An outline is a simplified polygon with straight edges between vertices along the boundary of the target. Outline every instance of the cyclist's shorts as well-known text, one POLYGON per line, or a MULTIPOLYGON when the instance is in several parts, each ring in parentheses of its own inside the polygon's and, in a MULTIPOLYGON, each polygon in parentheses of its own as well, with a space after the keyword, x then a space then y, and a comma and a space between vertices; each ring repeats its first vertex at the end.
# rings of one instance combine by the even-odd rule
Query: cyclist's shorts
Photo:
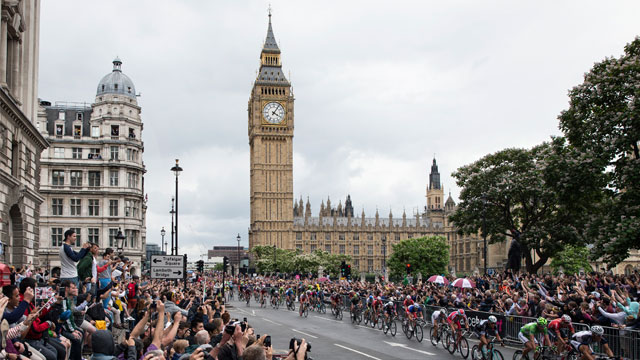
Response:
MULTIPOLYGON (((525 336, 522 332, 519 332, 518 335, 518 337, 521 341, 524 344, 530 341, 529 337, 525 336)), ((534 336, 534 340, 535 344, 538 344, 538 342, 536 338, 534 336)))

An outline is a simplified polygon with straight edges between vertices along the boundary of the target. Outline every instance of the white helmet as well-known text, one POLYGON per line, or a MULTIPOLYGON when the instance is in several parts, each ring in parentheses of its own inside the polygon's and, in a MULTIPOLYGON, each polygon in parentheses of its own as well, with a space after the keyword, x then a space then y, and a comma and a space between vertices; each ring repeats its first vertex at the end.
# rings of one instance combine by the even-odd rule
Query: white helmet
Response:
POLYGON ((382 300, 381 296, 379 296, 378 295, 377 300, 382 300))
POLYGON ((391 301, 389 301, 387 304, 387 306, 391 307, 395 304, 391 301))
POLYGON ((604 331, 604 330, 601 326, 595 325, 596 326, 592 326, 590 330, 595 335, 603 335, 604 331))
POLYGON ((568 315, 566 314, 562 316, 562 321, 568 323, 572 322, 571 321, 571 317, 568 315))
POLYGON ((493 323, 497 323, 497 318, 494 316, 492 315, 488 317, 489 322, 493 323))
POLYGON ((411 300, 411 296, 409 295, 407 295, 406 298, 407 300, 411 300))

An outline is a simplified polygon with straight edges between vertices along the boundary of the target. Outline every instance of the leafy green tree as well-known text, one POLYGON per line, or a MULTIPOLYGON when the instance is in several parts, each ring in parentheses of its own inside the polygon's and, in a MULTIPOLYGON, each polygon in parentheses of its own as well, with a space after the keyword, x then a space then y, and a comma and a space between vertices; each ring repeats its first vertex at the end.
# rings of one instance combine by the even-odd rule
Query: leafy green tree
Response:
POLYGON ((447 272, 447 267, 449 260, 449 247, 446 242, 446 238, 439 236, 430 236, 403 240, 392 246, 393 251, 387 263, 388 268, 392 277, 396 278, 404 276, 406 272, 406 264, 411 264, 411 270, 414 275, 419 272, 425 277, 435 274, 442 274, 447 272))
POLYGON ((554 138, 550 141, 529 149, 506 149, 490 154, 471 164, 458 169, 453 175, 461 189, 460 201, 456 212, 449 217, 461 234, 475 234, 484 230, 492 243, 504 242, 508 238, 517 239, 522 247, 527 272, 534 272, 544 265, 551 256, 567 245, 584 243, 586 218, 598 195, 594 186, 589 187, 590 192, 577 194, 573 191, 579 186, 579 179, 570 173, 583 174, 591 167, 589 159, 581 158, 572 148, 567 147, 563 138, 554 138), (537 261, 533 261, 532 250, 538 255, 537 261))
POLYGON ((317 273, 321 265, 325 274, 329 274, 333 277, 339 276, 341 261, 350 262, 350 257, 346 255, 337 255, 318 250, 310 254, 303 254, 301 250, 295 250, 277 249, 272 246, 254 246, 251 251, 254 257, 257 270, 260 273, 276 272, 276 270, 283 273, 291 273, 298 272, 303 274, 312 273, 317 273))
POLYGON ((561 251, 555 254, 551 262, 551 266, 555 274, 559 273, 561 267, 565 274, 578 274, 581 268, 586 271, 591 271, 592 269, 588 259, 590 252, 586 246, 567 246, 561 251))
POLYGON ((593 258, 601 257, 612 266, 629 257, 629 249, 640 249, 640 41, 640 37, 625 46, 625 53, 619 58, 607 58, 593 66, 591 70, 585 74, 583 83, 575 87, 569 93, 570 107, 559 116, 560 128, 565 134, 570 144, 582 153, 587 154, 598 166, 598 170, 590 175, 593 179, 605 178, 600 190, 606 197, 599 204, 599 211, 593 214, 589 224, 590 234, 595 242, 593 258))
POLYGON ((222 271, 224 266, 223 267, 223 263, 216 263, 214 266, 214 270, 217 271, 222 271))

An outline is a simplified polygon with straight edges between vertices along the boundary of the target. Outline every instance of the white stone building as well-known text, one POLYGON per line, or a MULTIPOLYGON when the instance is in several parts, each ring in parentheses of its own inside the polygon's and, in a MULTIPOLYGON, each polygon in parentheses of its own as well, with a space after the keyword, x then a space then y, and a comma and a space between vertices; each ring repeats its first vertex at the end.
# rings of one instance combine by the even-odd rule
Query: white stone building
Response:
POLYGON ((108 247, 117 248, 115 237, 120 229, 125 236, 123 255, 134 261, 134 273, 140 274, 146 239, 146 208, 144 192, 144 178, 145 168, 142 158, 144 148, 141 135, 143 128, 134 84, 121 70, 122 62, 116 58, 113 62, 113 70, 99 81, 95 102, 91 104, 60 102, 53 104, 42 100, 38 117, 39 129, 50 144, 50 148, 42 153, 41 160, 42 169, 40 191, 45 200, 40 209, 40 265, 56 273, 60 264, 59 253, 64 231, 73 227, 78 235, 77 247, 87 241, 98 243, 102 251, 108 247))
POLYGON ((0 240, 1 261, 17 267, 36 261, 39 241, 39 210, 44 198, 38 193, 40 174, 39 155, 48 145, 46 140, 38 131, 35 125, 38 103, 37 95, 39 40, 39 23, 40 1, 1 0, 0 53, 0 240))

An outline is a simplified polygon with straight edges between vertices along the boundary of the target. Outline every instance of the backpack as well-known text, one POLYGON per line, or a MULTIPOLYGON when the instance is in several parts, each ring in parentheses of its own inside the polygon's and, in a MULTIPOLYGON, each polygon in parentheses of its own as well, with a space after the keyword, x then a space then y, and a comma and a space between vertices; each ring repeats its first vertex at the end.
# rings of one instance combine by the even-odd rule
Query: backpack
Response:
POLYGON ((135 289, 136 285, 135 283, 132 283, 128 284, 128 298, 130 299, 134 299, 136 295, 135 293, 135 289))

